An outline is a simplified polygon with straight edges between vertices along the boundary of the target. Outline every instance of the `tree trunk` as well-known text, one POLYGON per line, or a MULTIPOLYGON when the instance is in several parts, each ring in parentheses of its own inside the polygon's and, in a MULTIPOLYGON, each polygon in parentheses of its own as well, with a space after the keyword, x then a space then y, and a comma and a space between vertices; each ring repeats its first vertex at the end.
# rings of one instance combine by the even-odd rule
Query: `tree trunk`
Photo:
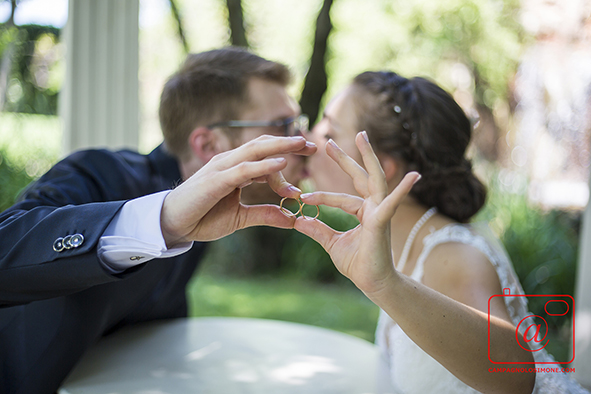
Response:
POLYGON ((10 0, 11 6, 11 13, 9 18, 7 22, 6 23, 7 26, 10 27, 14 26, 14 17, 17 5, 17 1, 15 0, 10 0))
POLYGON ((228 15, 228 19, 230 28, 230 37, 231 45, 243 47, 248 48, 249 46, 246 36, 246 32, 244 24, 244 19, 242 5, 241 0, 227 0, 228 15))
POLYGON ((185 52, 185 53, 189 53, 190 49, 186 38, 184 30, 181 16, 177 5, 175 0, 169 0, 170 5, 173 17, 176 21, 178 33, 183 47, 185 52))
POLYGON ((300 105, 303 113, 309 116, 311 122, 313 123, 317 120, 321 101, 327 87, 326 59, 327 55, 327 41, 333 26, 330 17, 330 10, 334 0, 324 0, 323 5, 320 11, 317 19, 315 36, 313 50, 309 69, 305 77, 304 86, 300 100, 300 105))

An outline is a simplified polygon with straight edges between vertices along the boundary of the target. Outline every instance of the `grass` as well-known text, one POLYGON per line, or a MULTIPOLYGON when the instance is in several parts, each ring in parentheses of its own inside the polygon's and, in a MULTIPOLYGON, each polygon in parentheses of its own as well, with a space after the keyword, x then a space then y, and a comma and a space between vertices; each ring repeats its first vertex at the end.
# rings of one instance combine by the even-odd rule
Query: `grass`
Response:
POLYGON ((245 279, 222 277, 204 273, 196 275, 188 286, 189 314, 194 317, 215 316, 248 317, 281 320, 318 326, 346 333, 373 342, 379 308, 373 304, 353 285, 325 285, 281 277, 265 277, 245 279))

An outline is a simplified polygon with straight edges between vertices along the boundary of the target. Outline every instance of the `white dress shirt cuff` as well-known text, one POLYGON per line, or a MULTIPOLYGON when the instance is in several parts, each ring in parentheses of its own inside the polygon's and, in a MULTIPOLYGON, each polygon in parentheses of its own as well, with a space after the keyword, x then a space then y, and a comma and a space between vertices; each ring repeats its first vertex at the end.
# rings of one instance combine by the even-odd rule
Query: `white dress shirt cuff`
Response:
POLYGON ((192 247, 192 242, 178 244, 171 248, 167 247, 161 232, 160 217, 162 206, 165 198, 170 191, 164 191, 128 201, 117 214, 106 229, 99 241, 98 248, 98 257, 112 273, 119 273, 129 268, 146 262, 154 258, 165 258, 177 256, 188 251, 192 247))

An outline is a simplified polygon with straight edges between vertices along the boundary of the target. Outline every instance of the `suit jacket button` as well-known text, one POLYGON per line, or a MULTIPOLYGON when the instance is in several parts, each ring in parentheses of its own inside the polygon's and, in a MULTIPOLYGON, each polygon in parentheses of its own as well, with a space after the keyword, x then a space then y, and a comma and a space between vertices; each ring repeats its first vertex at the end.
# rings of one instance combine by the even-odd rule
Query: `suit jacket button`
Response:
POLYGON ((73 235, 66 235, 68 236, 64 237, 63 242, 64 248, 67 250, 71 249, 72 247, 70 243, 72 236, 73 235))
POLYGON ((84 240, 84 239, 83 235, 78 233, 71 236, 69 243, 70 244, 72 248, 76 248, 83 244, 84 240))
POLYGON ((64 239, 60 237, 54 241, 53 248, 54 251, 59 252, 63 251, 65 247, 64 244, 64 239))

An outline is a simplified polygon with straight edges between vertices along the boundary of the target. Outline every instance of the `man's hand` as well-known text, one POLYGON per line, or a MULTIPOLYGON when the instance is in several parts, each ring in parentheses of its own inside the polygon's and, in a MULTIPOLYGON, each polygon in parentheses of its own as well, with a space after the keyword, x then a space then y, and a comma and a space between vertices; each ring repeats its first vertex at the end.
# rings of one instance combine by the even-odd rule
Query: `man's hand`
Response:
POLYGON ((302 194, 300 190, 286 182, 280 172, 287 164, 286 159, 282 157, 271 157, 290 153, 308 156, 316 152, 316 146, 302 137, 276 137, 264 135, 233 150, 216 155, 197 172, 169 194, 164 201, 161 214, 161 228, 164 239, 169 247, 177 243, 191 241, 209 241, 221 238, 243 228, 259 225, 265 225, 282 228, 293 228, 296 219, 284 215, 276 205, 261 205, 247 206, 240 203, 240 189, 254 182, 267 182, 276 193, 283 197, 295 198, 302 194))

